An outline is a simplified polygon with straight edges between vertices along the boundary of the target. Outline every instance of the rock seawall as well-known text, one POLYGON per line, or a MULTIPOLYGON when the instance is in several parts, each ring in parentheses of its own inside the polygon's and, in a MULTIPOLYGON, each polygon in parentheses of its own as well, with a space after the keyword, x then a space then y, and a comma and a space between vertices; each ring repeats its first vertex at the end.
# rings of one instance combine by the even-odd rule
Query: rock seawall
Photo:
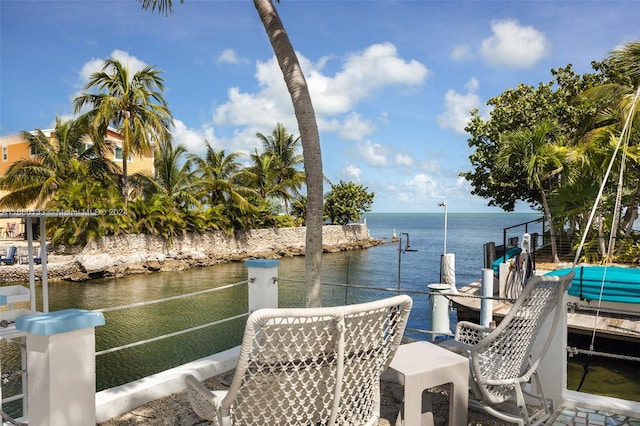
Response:
MULTIPOLYGON (((255 258, 277 258, 304 255, 306 229, 302 227, 251 230, 231 236, 221 231, 213 231, 200 234, 190 234, 177 236, 170 243, 162 237, 145 235, 127 235, 103 237, 91 242, 76 256, 51 256, 48 265, 48 280, 62 280, 83 281, 96 278, 111 277, 120 277, 132 274, 182 270, 199 266, 211 266, 222 262, 239 261, 255 258)), ((366 248, 381 244, 382 241, 371 238, 366 224, 352 224, 344 226, 334 225, 323 226, 323 248, 325 252, 366 248)), ((0 267, 0 282, 28 281, 28 265, 23 265, 0 267)), ((36 267, 36 276, 39 280, 40 268, 36 267)))

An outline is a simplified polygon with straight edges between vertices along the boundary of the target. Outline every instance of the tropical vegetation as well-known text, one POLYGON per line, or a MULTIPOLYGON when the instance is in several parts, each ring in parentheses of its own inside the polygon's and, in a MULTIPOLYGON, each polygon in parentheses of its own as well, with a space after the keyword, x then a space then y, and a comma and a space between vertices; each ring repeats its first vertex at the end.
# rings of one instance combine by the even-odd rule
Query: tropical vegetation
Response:
MULTIPOLYGON (((288 202, 297 205, 302 199, 301 190, 304 183, 299 161, 290 162, 287 167, 268 149, 250 156, 251 162, 243 167, 240 162, 243 153, 217 150, 204 140, 206 150, 202 156, 188 152, 184 146, 168 140, 161 141, 154 149, 154 174, 135 173, 124 182, 122 168, 111 160, 113 149, 105 149, 87 114, 66 122, 57 118, 53 139, 42 131, 22 132, 35 156, 15 162, 0 179, 0 187, 11 192, 0 200, 0 206, 7 208, 36 208, 57 211, 92 212, 94 216, 50 218, 48 228, 55 244, 79 245, 100 236, 133 233, 160 235, 170 240, 179 234, 220 229, 229 233, 264 227, 301 226, 305 218, 294 214, 306 212, 306 208, 286 214, 288 202), (127 185, 126 196, 122 190, 122 185, 127 185)), ((291 141, 300 141, 288 133, 279 122, 274 131, 291 141)), ((290 143, 288 147, 292 159, 298 159, 296 143, 290 143)))
POLYGON ((84 113, 99 140, 104 140, 110 126, 116 129, 122 137, 122 159, 121 188, 126 202, 129 190, 127 164, 131 156, 150 153, 154 144, 161 144, 171 140, 172 117, 163 94, 163 80, 160 75, 161 71, 151 66, 147 66, 130 77, 130 70, 117 60, 109 57, 104 63, 101 71, 92 74, 84 90, 97 89, 98 93, 86 92, 74 99, 74 109, 76 113, 82 112, 86 106, 90 110, 84 113))
POLYGON ((487 104, 493 108, 488 118, 483 118, 478 110, 474 110, 466 129, 471 136, 467 142, 474 150, 470 157, 472 169, 461 174, 473 185, 472 193, 488 199, 488 203, 512 212, 518 200, 544 212, 553 244, 553 260, 559 260, 559 248, 554 244, 558 237, 565 237, 576 245, 583 238, 588 241, 579 261, 614 260, 637 262, 640 237, 633 229, 640 205, 640 81, 640 41, 627 43, 600 62, 592 62, 594 72, 578 75, 570 66, 551 70, 552 80, 537 87, 521 84, 489 100, 487 104), (587 236, 583 234, 591 222, 587 236))
POLYGON ((325 197, 325 214, 332 224, 337 224, 344 225, 350 222, 359 221, 364 212, 370 211, 375 195, 373 192, 368 192, 368 188, 351 182, 345 182, 340 180, 338 184, 331 184, 331 189, 325 197))

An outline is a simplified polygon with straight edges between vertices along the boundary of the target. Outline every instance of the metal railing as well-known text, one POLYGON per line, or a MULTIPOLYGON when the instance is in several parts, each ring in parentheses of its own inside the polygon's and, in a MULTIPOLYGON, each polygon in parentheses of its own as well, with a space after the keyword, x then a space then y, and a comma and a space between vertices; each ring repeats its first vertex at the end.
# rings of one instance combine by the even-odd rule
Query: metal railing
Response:
MULTIPOLYGON (((96 356, 107 354, 134 347, 163 340, 206 328, 218 325, 248 316, 249 312, 229 317, 219 320, 192 327, 143 340, 119 346, 96 352, 96 356)), ((97 312, 110 312, 141 307, 183 299, 225 290, 235 287, 248 284, 248 280, 218 287, 190 293, 160 299, 113 307, 94 310, 97 312)))

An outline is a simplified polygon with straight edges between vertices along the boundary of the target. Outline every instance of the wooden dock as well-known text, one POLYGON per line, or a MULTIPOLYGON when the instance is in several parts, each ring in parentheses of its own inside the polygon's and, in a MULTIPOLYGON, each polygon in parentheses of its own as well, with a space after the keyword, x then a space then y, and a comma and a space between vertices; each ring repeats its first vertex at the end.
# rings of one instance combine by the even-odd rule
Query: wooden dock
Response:
MULTIPOLYGON (((597 335, 606 338, 640 342, 640 307, 639 314, 632 319, 619 315, 612 315, 606 312, 600 312, 596 319, 595 311, 591 313, 577 312, 568 314, 567 321, 568 329, 570 333, 591 335, 595 326, 597 335)), ((479 318, 481 299, 466 297, 456 297, 450 294, 453 304, 457 309, 459 320, 468 320, 477 322, 479 318)), ((511 304, 493 300, 493 318, 499 322, 510 310, 511 304)), ((480 282, 474 282, 458 290, 460 295, 466 295, 481 296, 481 286, 480 282)), ((570 296, 571 302, 579 300, 570 296)))

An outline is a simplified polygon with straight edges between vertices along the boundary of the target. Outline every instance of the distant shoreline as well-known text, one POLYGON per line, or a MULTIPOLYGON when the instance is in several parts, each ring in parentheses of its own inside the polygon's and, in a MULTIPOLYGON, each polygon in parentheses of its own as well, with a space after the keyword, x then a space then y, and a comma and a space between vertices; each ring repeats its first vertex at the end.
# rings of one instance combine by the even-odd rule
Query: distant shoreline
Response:
MULTIPOLYGON (((179 271, 202 266, 211 266, 222 263, 259 258, 274 259, 304 255, 304 250, 306 227, 250 230, 230 237, 223 231, 213 231, 200 234, 188 234, 176 236, 171 243, 162 237, 147 235, 126 235, 103 237, 89 243, 76 254, 59 254, 54 251, 48 256, 47 281, 72 281, 79 282, 102 278, 122 277, 130 275, 169 271, 179 271)), ((371 237, 366 224, 352 224, 344 226, 327 224, 323 228, 323 252, 335 252, 356 249, 363 249, 387 243, 371 237)), ((0 283, 29 282, 29 264, 0 265, 0 283)), ((26 255, 26 241, 5 241, 0 244, 0 251, 4 251, 9 245, 17 245, 20 255, 26 255)), ((36 280, 41 281, 41 266, 36 264, 35 271, 36 280)))

